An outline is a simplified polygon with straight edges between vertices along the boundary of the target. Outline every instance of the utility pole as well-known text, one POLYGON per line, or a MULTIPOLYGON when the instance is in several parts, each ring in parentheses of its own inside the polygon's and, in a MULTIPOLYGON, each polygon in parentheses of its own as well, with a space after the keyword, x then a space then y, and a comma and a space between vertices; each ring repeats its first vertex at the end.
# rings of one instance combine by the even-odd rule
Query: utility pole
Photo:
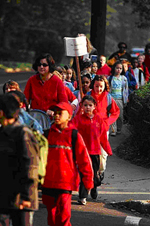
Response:
POLYGON ((106 26, 106 20, 107 4, 107 0, 91 0, 91 22, 90 39, 92 44, 97 50, 99 55, 105 54, 105 44, 106 26))

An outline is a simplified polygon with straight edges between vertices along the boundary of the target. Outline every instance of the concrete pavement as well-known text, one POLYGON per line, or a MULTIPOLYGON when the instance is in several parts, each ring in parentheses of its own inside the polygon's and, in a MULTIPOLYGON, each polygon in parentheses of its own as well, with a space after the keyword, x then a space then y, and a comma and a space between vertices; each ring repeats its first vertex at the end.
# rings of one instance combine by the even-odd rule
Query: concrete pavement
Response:
MULTIPOLYGON (((125 208, 129 210, 140 212, 138 213, 149 215, 150 213, 150 169, 147 169, 142 167, 136 166, 128 162, 123 160, 116 157, 115 158, 114 163, 113 161, 114 160, 110 158, 112 157, 108 158, 108 164, 106 172, 106 178, 104 182, 103 188, 107 190, 106 186, 108 182, 109 186, 110 185, 115 185, 116 190, 112 188, 108 191, 112 190, 112 193, 108 193, 112 196, 114 190, 114 192, 116 191, 116 197, 114 202, 112 199, 107 200, 113 207, 124 208, 125 208), (118 165, 118 164, 125 167, 125 172, 121 171, 118 165), (119 194, 119 190, 120 192, 120 197, 119 194)), ((121 134, 116 136, 117 137, 110 137, 110 142, 113 150, 119 145, 128 137, 130 133, 126 125, 125 126, 124 124, 123 129, 121 134)), ((101 191, 100 194, 101 196, 101 191)))

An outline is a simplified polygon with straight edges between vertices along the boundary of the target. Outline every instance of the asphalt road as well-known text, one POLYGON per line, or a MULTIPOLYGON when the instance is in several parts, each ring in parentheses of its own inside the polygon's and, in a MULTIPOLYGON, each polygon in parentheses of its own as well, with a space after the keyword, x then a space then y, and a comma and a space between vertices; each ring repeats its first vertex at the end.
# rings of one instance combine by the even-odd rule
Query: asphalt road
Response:
POLYGON ((5 82, 7 82, 9 80, 13 80, 19 83, 19 85, 22 91, 23 91, 25 86, 28 79, 31 75, 36 74, 33 72, 27 72, 11 73, 6 73, 0 70, 0 94, 2 94, 2 88, 5 82))

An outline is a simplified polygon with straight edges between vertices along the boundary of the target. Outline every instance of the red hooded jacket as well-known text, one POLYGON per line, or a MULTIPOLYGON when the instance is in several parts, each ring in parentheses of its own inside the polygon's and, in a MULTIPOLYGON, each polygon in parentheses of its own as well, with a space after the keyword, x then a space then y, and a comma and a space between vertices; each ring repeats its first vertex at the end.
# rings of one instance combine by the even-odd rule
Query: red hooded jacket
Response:
POLYGON ((108 92, 106 91, 105 91, 100 95, 96 94, 93 89, 91 92, 91 97, 92 95, 95 99, 97 103, 96 111, 103 120, 104 118, 105 125, 107 130, 109 130, 109 126, 115 122, 119 116, 120 112, 120 110, 118 106, 113 98, 111 98, 111 108, 109 112, 109 116, 107 110, 108 105, 107 96, 108 92))
POLYGON ((112 151, 111 147, 107 138, 107 131, 106 129, 103 121, 98 114, 95 114, 93 118, 91 119, 85 114, 78 114, 80 115, 76 115, 71 122, 74 126, 75 125, 79 132, 82 136, 87 148, 90 155, 100 155, 101 153, 101 145, 105 151, 106 151, 108 155, 112 155, 112 151))
MULTIPOLYGON (((79 186, 79 181, 80 183, 79 177, 78 170, 75 163, 73 158, 72 143, 72 129, 75 127, 70 126, 61 131, 57 129, 56 125, 54 124, 53 124, 49 132, 48 138, 49 144, 49 149, 46 169, 46 173, 44 182, 43 187, 50 188, 68 190, 72 191, 73 190, 77 191, 79 186)), ((77 133, 77 137, 75 149, 76 161, 77 164, 80 172, 81 172, 83 176, 82 180, 87 190, 91 189, 94 186, 93 181, 93 172, 92 165, 87 149, 83 140, 83 139, 79 133, 77 133)))

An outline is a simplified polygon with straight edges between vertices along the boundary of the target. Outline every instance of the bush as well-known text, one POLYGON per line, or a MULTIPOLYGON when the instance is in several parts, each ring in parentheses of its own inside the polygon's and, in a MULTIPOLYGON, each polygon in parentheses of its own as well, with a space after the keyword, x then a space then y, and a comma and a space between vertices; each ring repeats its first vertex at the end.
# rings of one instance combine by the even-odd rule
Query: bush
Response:
POLYGON ((146 84, 146 85, 130 94, 129 101, 127 108, 128 123, 128 127, 130 132, 130 135, 126 140, 116 151, 119 156, 129 160, 133 163, 136 163, 137 165, 141 165, 145 167, 150 167, 150 83, 146 84))

